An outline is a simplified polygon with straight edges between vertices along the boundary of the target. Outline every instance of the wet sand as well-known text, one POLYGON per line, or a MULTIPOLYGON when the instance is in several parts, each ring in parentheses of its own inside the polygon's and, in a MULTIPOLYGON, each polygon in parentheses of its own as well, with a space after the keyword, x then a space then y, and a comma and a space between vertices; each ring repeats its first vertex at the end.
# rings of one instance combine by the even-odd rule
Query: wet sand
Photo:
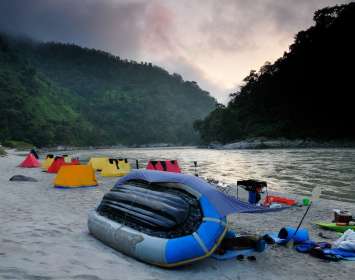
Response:
MULTIPOLYGON (((0 158, 0 279, 117 279, 181 279, 185 280, 212 279, 354 279, 355 271, 355 262, 345 261, 334 263, 329 263, 280 246, 272 245, 264 253, 256 254, 257 262, 232 260, 226 261, 218 261, 209 259, 177 269, 163 269, 142 263, 111 249, 89 235, 87 228, 87 214, 101 199, 104 193, 108 191, 117 179, 97 176, 100 184, 96 189, 61 190, 54 189, 52 184, 54 175, 45 173, 38 169, 24 169, 16 167, 24 157, 10 150, 8 156, 0 158), (39 182, 9 182, 8 179, 16 173, 36 178, 39 182)), ((275 213, 253 215, 249 214, 240 214, 230 217, 231 227, 239 232, 246 233, 264 233, 270 231, 278 231, 281 227, 290 225, 295 227, 306 209, 298 207, 275 213)), ((333 208, 349 209, 355 214, 355 204, 322 199, 312 207, 304 225, 310 232, 312 239, 319 241, 328 241, 317 236, 320 231, 335 240, 336 233, 321 230, 310 221, 323 220, 331 220, 333 208)))

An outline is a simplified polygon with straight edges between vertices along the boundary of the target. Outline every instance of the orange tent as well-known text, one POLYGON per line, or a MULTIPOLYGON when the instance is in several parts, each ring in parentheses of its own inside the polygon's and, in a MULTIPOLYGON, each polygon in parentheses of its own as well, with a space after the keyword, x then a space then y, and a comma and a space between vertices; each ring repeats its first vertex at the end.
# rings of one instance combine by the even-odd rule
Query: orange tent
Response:
POLYGON ((93 187, 98 185, 95 175, 95 172, 90 165, 65 165, 60 168, 54 182, 54 186, 57 188, 68 188, 89 187, 93 187))
POLYGON ((29 153, 25 159, 19 166, 19 167, 28 168, 35 168, 40 167, 40 163, 32 153, 29 153))

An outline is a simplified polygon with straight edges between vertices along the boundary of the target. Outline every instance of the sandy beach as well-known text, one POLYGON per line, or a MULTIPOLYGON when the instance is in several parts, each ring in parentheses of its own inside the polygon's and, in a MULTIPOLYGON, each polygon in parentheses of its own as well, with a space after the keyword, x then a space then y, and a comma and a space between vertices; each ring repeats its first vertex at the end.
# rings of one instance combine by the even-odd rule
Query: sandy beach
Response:
MULTIPOLYGON (((284 247, 272 245, 264 252, 256 255, 257 261, 218 261, 210 258, 178 269, 163 269, 142 263, 111 249, 89 235, 87 227, 87 214, 101 199, 117 180, 117 178, 104 178, 98 175, 99 187, 92 189, 62 190, 53 188, 53 174, 48 174, 38 169, 25 169, 16 167, 23 158, 23 153, 10 150, 5 158, 0 156, 0 279, 87 279, 91 280, 110 279, 144 279, 148 280, 161 279, 182 279, 186 280, 209 279, 325 279, 354 279, 355 271, 355 262, 348 261, 334 262, 326 262, 284 247), (9 177, 20 174, 36 178, 39 182, 9 182, 9 177)), ((305 211, 305 207, 296 207, 281 212, 264 214, 240 214, 229 217, 231 228, 241 233, 256 233, 260 234, 272 231, 277 231, 284 226, 296 226, 305 211)), ((322 220, 329 221, 332 217, 332 209, 337 208, 346 209, 355 213, 355 204, 321 199, 312 208, 303 225, 309 230, 312 239, 318 241, 329 241, 318 236, 319 231, 335 240, 338 236, 333 232, 321 230, 310 222, 322 220)), ((301 198, 293 194, 288 197, 301 198)))

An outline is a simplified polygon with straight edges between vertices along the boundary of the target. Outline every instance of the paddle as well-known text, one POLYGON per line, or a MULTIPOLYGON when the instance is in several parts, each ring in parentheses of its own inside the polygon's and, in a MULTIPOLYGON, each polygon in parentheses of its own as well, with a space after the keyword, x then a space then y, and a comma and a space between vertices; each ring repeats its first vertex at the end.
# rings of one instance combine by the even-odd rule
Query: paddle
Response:
POLYGON ((302 224, 303 221, 309 211, 310 208, 313 203, 314 202, 318 200, 321 194, 321 188, 318 186, 312 190, 312 195, 310 203, 307 208, 301 220, 296 229, 296 230, 292 236, 286 244, 286 247, 290 248, 293 247, 294 243, 293 237, 294 239, 294 237, 297 233, 302 224))

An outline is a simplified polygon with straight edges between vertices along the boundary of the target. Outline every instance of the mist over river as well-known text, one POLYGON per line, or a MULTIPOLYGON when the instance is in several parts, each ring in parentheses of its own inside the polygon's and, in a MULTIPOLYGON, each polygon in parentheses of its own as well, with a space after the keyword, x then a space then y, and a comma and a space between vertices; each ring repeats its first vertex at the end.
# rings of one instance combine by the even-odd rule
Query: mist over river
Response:
POLYGON ((247 179, 251 178, 267 181, 269 189, 278 192, 301 194, 308 194, 316 186, 322 186, 322 198, 351 202, 355 202, 355 149, 277 149, 243 150, 221 150, 189 148, 134 148, 75 151, 74 154, 85 160, 95 155, 104 155, 119 158, 128 158, 134 167, 136 158, 138 159, 140 168, 145 168, 148 159, 156 160, 163 159, 177 159, 185 173, 194 173, 194 161, 198 161, 198 172, 200 176, 215 179, 221 182, 229 184, 235 183, 240 179, 247 179))

